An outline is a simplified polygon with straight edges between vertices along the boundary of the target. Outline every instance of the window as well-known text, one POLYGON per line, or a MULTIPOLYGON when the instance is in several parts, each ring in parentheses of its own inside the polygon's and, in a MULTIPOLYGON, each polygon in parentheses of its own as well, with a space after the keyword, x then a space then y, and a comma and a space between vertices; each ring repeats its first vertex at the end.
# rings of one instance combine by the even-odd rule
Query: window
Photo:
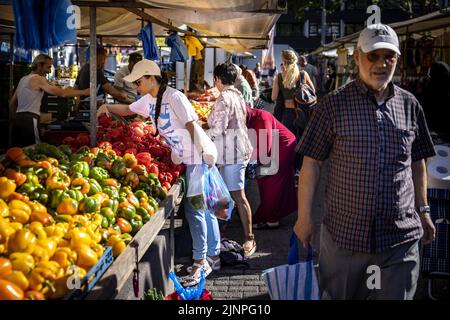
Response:
POLYGON ((319 34, 319 28, 317 23, 311 22, 310 21, 309 28, 309 34, 310 38, 312 36, 318 36, 319 34))
POLYGON ((277 27, 277 35, 283 37, 288 37, 292 36, 292 24, 278 24, 277 27))
POLYGON ((338 37, 340 36, 340 23, 338 22, 333 22, 328 24, 327 25, 327 36, 338 37))

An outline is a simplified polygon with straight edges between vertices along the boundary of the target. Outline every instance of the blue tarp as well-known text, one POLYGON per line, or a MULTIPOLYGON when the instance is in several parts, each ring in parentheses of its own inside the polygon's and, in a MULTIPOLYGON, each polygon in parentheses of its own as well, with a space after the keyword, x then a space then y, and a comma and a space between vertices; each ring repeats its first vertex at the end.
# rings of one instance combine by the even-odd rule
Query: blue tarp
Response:
POLYGON ((170 62, 184 62, 189 59, 188 58, 187 48, 183 41, 178 35, 177 33, 173 32, 170 36, 165 39, 165 43, 171 48, 170 62))
POLYGON ((159 60, 158 48, 157 45, 152 28, 152 24, 148 23, 139 33, 137 36, 142 42, 143 46, 144 54, 144 58, 150 60, 159 60))
POLYGON ((42 51, 66 43, 76 43, 76 29, 72 28, 71 21, 73 21, 72 13, 67 13, 68 7, 72 5, 70 0, 42 0, 38 1, 22 0, 13 0, 13 4, 15 24, 16 31, 15 36, 15 40, 16 46, 22 48, 30 50, 33 49, 42 51))

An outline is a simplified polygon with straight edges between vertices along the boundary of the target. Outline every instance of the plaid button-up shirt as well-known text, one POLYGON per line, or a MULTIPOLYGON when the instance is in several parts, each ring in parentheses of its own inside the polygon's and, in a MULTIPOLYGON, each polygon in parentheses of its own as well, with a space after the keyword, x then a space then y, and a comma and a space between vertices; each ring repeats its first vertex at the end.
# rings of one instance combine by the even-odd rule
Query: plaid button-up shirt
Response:
POLYGON ((374 96, 359 78, 344 87, 326 96, 316 109, 310 120, 299 145, 297 151, 304 155, 320 161, 329 158, 329 166, 326 203, 328 211, 323 222, 339 247, 353 251, 373 253, 380 252, 397 245, 421 238, 423 234, 420 220, 415 208, 415 194, 412 176, 411 163, 435 155, 434 147, 427 127, 422 108, 414 96, 410 93, 390 83, 389 87, 390 93, 384 105, 378 105, 374 96))

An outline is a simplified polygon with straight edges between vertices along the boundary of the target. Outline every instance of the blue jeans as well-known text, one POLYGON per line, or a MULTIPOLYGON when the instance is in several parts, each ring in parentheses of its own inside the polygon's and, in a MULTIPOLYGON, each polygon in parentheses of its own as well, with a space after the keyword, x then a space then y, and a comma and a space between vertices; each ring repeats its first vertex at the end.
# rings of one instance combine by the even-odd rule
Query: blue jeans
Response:
MULTIPOLYGON (((218 221, 214 214, 211 213, 207 210, 195 210, 186 198, 184 200, 185 215, 188 222, 193 242, 193 259, 197 260, 206 258, 206 256, 218 256, 220 253, 220 234, 218 221)), ((189 184, 191 174, 195 166, 196 165, 186 165, 186 172, 187 184, 189 184)))

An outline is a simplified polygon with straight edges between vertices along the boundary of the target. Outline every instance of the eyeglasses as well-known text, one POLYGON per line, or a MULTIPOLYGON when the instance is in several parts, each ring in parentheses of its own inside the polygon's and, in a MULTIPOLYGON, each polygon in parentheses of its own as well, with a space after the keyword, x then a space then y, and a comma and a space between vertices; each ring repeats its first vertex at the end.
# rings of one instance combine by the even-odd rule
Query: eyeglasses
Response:
POLYGON ((367 60, 373 63, 378 62, 380 58, 387 63, 390 64, 394 63, 397 59, 397 57, 398 57, 396 53, 392 53, 384 55, 380 55, 374 52, 370 52, 366 54, 367 60))

